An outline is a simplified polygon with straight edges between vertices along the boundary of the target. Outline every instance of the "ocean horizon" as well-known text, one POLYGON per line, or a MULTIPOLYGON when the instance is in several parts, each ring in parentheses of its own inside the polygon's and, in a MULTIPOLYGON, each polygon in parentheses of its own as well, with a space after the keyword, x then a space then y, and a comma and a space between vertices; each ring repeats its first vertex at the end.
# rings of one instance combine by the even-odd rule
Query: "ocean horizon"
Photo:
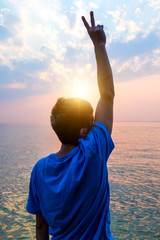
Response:
MULTIPOLYGON (((108 164, 110 187, 110 193, 111 229, 114 239, 139 240, 156 240, 160 239, 160 170, 160 122, 135 122, 114 122, 112 137, 115 143, 115 148, 109 159, 108 164)), ((35 163, 41 158, 52 153, 57 151, 60 146, 58 139, 55 135, 49 124, 41 123, 9 124, 0 124, 0 153, 1 191, 0 189, 1 203, 0 209, 1 215, 1 226, 0 233, 1 239, 35 239, 35 216, 28 214, 25 209, 27 199, 30 174, 35 163)))

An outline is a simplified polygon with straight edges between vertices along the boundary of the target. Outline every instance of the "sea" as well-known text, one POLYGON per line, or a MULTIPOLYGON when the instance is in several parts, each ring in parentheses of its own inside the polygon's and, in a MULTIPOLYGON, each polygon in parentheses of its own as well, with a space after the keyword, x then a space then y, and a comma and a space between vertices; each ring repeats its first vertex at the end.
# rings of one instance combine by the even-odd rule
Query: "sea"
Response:
MULTIPOLYGON (((112 136, 115 143, 115 148, 108 161, 108 165, 110 188, 110 195, 111 229, 114 239, 139 240, 156 240, 160 239, 160 122, 115 122, 112 136)), ((45 124, 0 124, 0 204, 0 239, 35 239, 35 216, 28 214, 25 210, 28 192, 28 188, 31 170, 36 162, 43 157, 57 151, 60 146, 57 138, 49 125, 45 124)))

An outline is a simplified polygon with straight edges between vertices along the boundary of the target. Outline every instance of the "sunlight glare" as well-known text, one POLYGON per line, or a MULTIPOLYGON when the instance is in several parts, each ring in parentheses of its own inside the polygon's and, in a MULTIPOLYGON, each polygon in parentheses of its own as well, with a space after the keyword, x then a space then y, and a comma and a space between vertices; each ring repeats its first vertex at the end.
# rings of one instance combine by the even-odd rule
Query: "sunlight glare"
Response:
POLYGON ((89 86, 83 83, 76 82, 76 83, 72 85, 72 94, 74 97, 83 98, 88 98, 89 92, 89 86))
POLYGON ((82 85, 83 84, 78 84, 75 88, 75 92, 77 97, 86 97, 87 93, 87 91, 86 86, 82 85))

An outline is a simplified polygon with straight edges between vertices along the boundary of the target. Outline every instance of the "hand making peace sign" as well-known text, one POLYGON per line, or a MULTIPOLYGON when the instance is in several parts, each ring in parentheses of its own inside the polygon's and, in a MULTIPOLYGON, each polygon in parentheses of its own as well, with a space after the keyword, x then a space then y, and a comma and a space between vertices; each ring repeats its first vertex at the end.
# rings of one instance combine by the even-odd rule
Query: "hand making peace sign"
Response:
POLYGON ((98 46, 102 45, 105 46, 106 42, 106 36, 103 29, 103 25, 95 25, 95 23, 94 14, 92 10, 90 13, 91 26, 90 27, 84 16, 82 16, 82 20, 87 30, 90 37, 93 42, 94 46, 98 46))

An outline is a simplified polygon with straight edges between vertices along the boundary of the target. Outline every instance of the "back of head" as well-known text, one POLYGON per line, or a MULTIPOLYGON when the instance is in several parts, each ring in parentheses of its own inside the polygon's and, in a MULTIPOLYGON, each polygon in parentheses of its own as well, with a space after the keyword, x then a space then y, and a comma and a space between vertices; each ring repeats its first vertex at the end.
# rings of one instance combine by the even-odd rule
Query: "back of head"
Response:
POLYGON ((83 128, 87 128, 89 132, 90 128, 91 130, 93 115, 93 109, 90 103, 85 100, 77 98, 59 98, 56 103, 51 112, 51 125, 53 129, 56 133, 60 141, 64 144, 78 144, 78 138, 80 138, 80 129, 83 128))

